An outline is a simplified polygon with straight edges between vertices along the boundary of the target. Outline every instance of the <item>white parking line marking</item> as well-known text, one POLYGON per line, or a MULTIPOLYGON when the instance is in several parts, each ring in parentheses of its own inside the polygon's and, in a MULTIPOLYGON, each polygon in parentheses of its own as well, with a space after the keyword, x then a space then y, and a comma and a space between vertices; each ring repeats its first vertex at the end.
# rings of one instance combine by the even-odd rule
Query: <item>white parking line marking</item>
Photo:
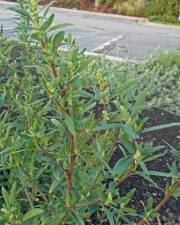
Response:
POLYGON ((13 30, 15 28, 13 27, 3 27, 3 30, 13 30))
POLYGON ((107 47, 114 43, 123 38, 123 36, 119 36, 117 37, 112 39, 106 42, 101 45, 100 45, 95 48, 91 50, 91 52, 95 52, 96 53, 103 50, 107 47))

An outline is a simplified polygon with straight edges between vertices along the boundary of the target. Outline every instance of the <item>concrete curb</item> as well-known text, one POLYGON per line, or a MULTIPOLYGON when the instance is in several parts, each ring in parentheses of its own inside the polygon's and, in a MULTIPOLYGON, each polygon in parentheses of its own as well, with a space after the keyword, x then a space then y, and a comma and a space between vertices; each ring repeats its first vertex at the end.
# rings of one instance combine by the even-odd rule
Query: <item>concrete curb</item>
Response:
MULTIPOLYGON (((103 58, 109 61, 124 62, 130 62, 139 64, 140 63, 144 61, 142 60, 136 60, 125 58, 120 57, 112 56, 105 54, 98 53, 90 51, 86 51, 84 52, 85 56, 90 56, 99 58, 103 58)), ((59 51, 68 52, 68 48, 64 47, 60 47, 59 50, 59 51)))
POLYGON ((0 4, 3 5, 13 5, 17 3, 6 1, 4 1, 0 0, 0 4))
POLYGON ((124 62, 130 62, 139 64, 143 62, 142 60, 137 60, 129 59, 118 57, 108 55, 100 54, 102 53, 97 53, 89 51, 85 51, 85 55, 87 56, 91 56, 103 58, 109 61, 124 62))

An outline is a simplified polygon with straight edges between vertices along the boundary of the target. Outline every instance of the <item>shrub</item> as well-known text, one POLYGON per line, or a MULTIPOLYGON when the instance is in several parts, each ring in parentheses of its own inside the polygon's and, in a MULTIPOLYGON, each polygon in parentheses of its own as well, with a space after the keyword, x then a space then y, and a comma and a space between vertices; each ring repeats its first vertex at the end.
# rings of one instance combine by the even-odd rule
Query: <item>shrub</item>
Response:
MULTIPOLYGON (((101 68, 101 70, 105 75, 103 76, 109 77, 110 75, 109 81, 123 77, 126 79, 135 79, 133 78, 141 79, 141 81, 135 88, 134 86, 134 91, 146 88, 147 84, 152 87, 149 89, 145 100, 147 108, 156 107, 161 107, 170 112, 180 115, 180 104, 179 106, 180 98, 180 88, 179 90, 180 84, 180 58, 179 49, 172 51, 166 51, 159 54, 155 53, 147 58, 144 62, 138 63, 133 63, 130 61, 118 63, 120 62, 110 62, 102 59, 97 62, 95 69, 101 68)), ((88 68, 90 69, 89 74, 93 74, 92 68, 88 68)))
MULTIPOLYGON (((144 127, 145 119, 141 119, 139 115, 144 106, 144 101, 148 88, 138 93, 134 88, 141 79, 135 79, 127 80, 124 75, 116 77, 106 76, 101 70, 94 69, 94 74, 87 74, 88 68, 96 68, 92 58, 85 58, 84 52, 80 50, 71 35, 65 36, 61 29, 68 24, 53 25, 54 14, 48 15, 49 6, 39 15, 36 0, 32 0, 27 3, 22 1, 16 6, 10 8, 19 14, 17 26, 18 35, 18 41, 14 43, 2 38, 2 45, 5 50, 0 59, 1 82, 0 87, 1 96, 0 101, 0 150, 1 156, 0 160, 2 193, 0 205, 1 209, 0 216, 0 224, 37 225, 81 224, 95 212, 100 218, 100 220, 107 219, 111 225, 124 221, 132 225, 127 216, 138 216, 136 211, 128 206, 128 204, 136 190, 133 189, 124 196, 120 196, 118 188, 130 175, 138 170, 138 174, 153 182, 150 176, 156 173, 153 171, 148 171, 146 167, 146 161, 154 160, 159 157, 158 151, 162 148, 142 144, 139 139, 140 132, 148 132, 144 127), (117 145, 120 145, 123 153, 121 158, 111 168, 108 163, 117 145), (69 50, 66 54, 59 51, 59 46, 66 45, 69 50)), ((168 176, 172 178, 166 189, 166 202, 175 192, 180 183, 175 163, 170 168, 170 173, 159 173, 160 176, 168 176)), ((153 200, 149 197, 141 223, 157 216, 157 211, 152 209, 153 200)), ((157 130, 163 127, 174 126, 178 124, 171 124, 151 128, 151 130, 157 130)))
POLYGON ((151 20, 157 20, 165 22, 177 22, 179 14, 180 7, 178 1, 179 0, 149 0, 145 2, 146 6, 145 13, 151 20))

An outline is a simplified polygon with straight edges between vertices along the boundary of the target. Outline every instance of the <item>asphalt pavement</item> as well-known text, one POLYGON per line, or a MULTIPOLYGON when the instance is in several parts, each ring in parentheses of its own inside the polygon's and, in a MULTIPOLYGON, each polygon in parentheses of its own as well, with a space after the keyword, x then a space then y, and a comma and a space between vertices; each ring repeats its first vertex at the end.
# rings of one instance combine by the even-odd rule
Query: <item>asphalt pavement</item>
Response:
MULTIPOLYGON (((112 40, 116 40, 109 46, 106 46, 105 53, 109 55, 118 57, 138 59, 142 59, 150 53, 164 50, 165 49, 176 49, 180 44, 180 27, 173 26, 167 25, 168 26, 150 23, 143 19, 140 19, 125 17, 110 15, 100 13, 86 12, 82 11, 58 8, 52 8, 51 12, 55 13, 55 23, 69 23, 74 24, 64 29, 67 32, 71 32, 73 36, 79 44, 80 48, 86 48, 89 52, 100 46, 112 40)), ((14 36, 13 30, 15 26, 15 14, 10 11, 6 10, 9 5, 2 1, 0 1, 0 22, 3 26, 6 34, 10 37, 14 36)))

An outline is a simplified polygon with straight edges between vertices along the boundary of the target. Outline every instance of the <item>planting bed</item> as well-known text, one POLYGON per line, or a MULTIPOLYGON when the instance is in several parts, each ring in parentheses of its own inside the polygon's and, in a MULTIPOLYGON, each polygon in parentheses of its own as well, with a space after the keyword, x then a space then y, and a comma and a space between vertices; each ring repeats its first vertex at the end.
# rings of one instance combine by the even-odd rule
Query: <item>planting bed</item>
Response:
MULTIPOLYGON (((171 151, 172 147, 177 150, 180 150, 180 131, 179 127, 170 127, 172 128, 163 129, 159 131, 152 132, 146 133, 140 137, 140 141, 144 143, 150 143, 154 146, 164 146, 160 153, 166 153, 157 160, 149 162, 147 165, 148 170, 152 171, 169 172, 168 164, 171 165, 175 160, 180 171, 180 163, 178 166, 177 157, 173 155, 171 151)), ((154 181, 160 188, 154 186, 149 182, 138 175, 134 174, 127 178, 125 182, 121 183, 119 190, 120 196, 125 196, 133 187, 137 190, 129 204, 129 207, 136 209, 138 212, 142 214, 144 209, 143 208, 141 201, 145 203, 149 197, 153 197, 155 207, 164 197, 164 192, 159 188, 164 189, 168 182, 171 183, 169 178, 156 176, 152 177, 154 181)), ((172 123, 176 122, 180 122, 180 116, 170 113, 166 111, 161 108, 153 108, 144 110, 141 114, 142 118, 148 117, 150 119, 146 122, 145 127, 152 127, 158 125, 172 123)), ((161 210, 160 213, 160 220, 161 224, 165 224, 170 225, 180 224, 180 217, 179 213, 180 203, 180 198, 171 198, 161 210)), ((111 159, 109 163, 112 168, 113 168, 118 160, 123 157, 121 149, 117 146, 111 159)), ((105 225, 109 225, 106 219, 102 222, 98 217, 96 213, 92 215, 91 220, 86 221, 87 225, 98 225, 102 224, 105 225)), ((96 108, 93 110, 97 118, 101 116, 104 107, 100 104, 96 104, 96 108)), ((12 57, 19 58, 19 51, 23 50, 17 47, 13 50, 15 51, 12 57)), ((138 217, 132 217, 128 216, 131 221, 137 222, 141 219, 138 217)), ((0 114, 4 111, 9 109, 5 107, 0 107, 0 114)), ((152 225, 159 225, 157 220, 151 222, 152 225)), ((19 68, 20 71, 23 68, 19 68)))
MULTIPOLYGON (((140 137, 141 141, 145 143, 150 143, 155 146, 164 146, 160 153, 166 153, 160 159, 153 161, 147 164, 148 170, 152 171, 169 172, 168 165, 171 165, 175 160, 180 171, 180 163, 177 162, 177 157, 173 156, 171 151, 172 147, 177 150, 180 150, 180 131, 179 127, 172 127, 158 131, 146 133, 140 137)), ((158 204, 164 196, 164 192, 159 189, 161 188, 164 189, 166 185, 170 180, 169 178, 156 176, 152 177, 154 181, 160 188, 154 186, 149 182, 138 175, 134 174, 128 178, 119 187, 119 192, 121 196, 125 196, 125 194, 134 188, 137 190, 129 204, 129 207, 136 209, 142 215, 143 209, 141 202, 142 200, 145 204, 149 197, 153 197, 154 202, 154 206, 158 204)), ((180 116, 170 113, 166 111, 161 108, 152 108, 144 110, 141 114, 142 118, 148 117, 150 119, 146 122, 145 127, 150 127, 163 124, 178 122, 180 122, 180 116)), ((165 224, 170 225, 180 224, 180 217, 179 213, 180 203, 180 198, 171 198, 169 202, 161 209, 160 214, 160 220, 161 224, 165 224)), ((117 147, 110 161, 110 166, 113 168, 116 163, 119 159, 123 157, 121 149, 117 145, 117 147)), ((86 221, 87 225, 99 225, 101 224, 106 225, 110 224, 105 220, 100 222, 98 216, 94 213, 90 220, 86 221)), ((93 110, 97 118, 101 115, 103 108, 100 104, 96 104, 96 108, 93 110)), ((129 217, 131 221, 137 222, 141 219, 138 217, 129 217)), ((16 59, 19 51, 16 47, 14 56, 16 59)), ((8 108, 0 107, 0 114, 8 108)), ((158 224, 158 220, 155 220, 150 223, 154 225, 158 224)))
MULTIPOLYGON (((148 163, 147 168, 152 171, 154 170, 164 172, 168 172, 168 165, 172 164, 172 162, 177 161, 177 157, 173 156, 171 152, 171 147, 177 150, 180 150, 180 131, 179 127, 171 127, 160 131, 145 133, 147 134, 140 136, 144 143, 149 142, 154 142, 152 144, 156 146, 160 145, 165 147, 161 151, 162 153, 166 152, 165 155, 158 160, 152 161, 148 163)), ((127 178, 126 182, 122 183, 119 188, 120 195, 124 196, 125 194, 133 188, 136 188, 137 192, 135 193, 133 198, 129 205, 131 207, 142 213, 143 211, 143 207, 140 201, 146 202, 149 197, 153 197, 154 205, 156 205, 163 199, 164 195, 163 191, 160 190, 138 175, 132 175, 131 177, 127 178)), ((151 108, 153 109, 143 111, 142 116, 150 118, 146 124, 146 127, 151 127, 157 125, 168 123, 178 122, 180 121, 180 117, 159 108, 151 108)), ((180 224, 180 212, 179 214, 180 206, 180 198, 173 198, 160 210, 160 220, 161 224, 176 225, 180 224)), ((154 176, 153 180, 160 188, 164 188, 170 179, 163 177, 158 177, 154 176)), ((110 162, 110 166, 113 167, 118 160, 122 157, 122 151, 117 147, 110 162)), ((86 224, 89 225, 93 224, 98 225, 100 224, 100 222, 96 215, 92 215, 92 221, 87 222, 86 224)), ((160 224, 156 219, 150 223, 153 225, 160 224)), ((135 222, 139 221, 139 217, 133 218, 135 222)), ((102 224, 106 225, 110 224, 105 220, 102 224)), ((180 163, 177 162, 178 169, 180 170, 180 163)))

